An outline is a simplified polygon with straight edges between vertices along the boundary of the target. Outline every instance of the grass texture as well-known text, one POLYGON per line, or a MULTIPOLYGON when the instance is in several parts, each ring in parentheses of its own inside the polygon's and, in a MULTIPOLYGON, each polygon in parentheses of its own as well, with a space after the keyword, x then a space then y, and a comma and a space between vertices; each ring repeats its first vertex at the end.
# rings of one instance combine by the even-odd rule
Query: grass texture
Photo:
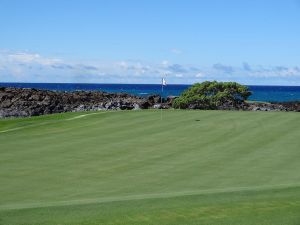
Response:
POLYGON ((0 119, 0 225, 49 225, 144 224, 157 224, 252 225, 256 224, 271 225, 300 225, 300 113, 268 112, 207 111, 167 110, 162 112, 154 110, 139 111, 92 112, 68 113, 21 119, 0 119))

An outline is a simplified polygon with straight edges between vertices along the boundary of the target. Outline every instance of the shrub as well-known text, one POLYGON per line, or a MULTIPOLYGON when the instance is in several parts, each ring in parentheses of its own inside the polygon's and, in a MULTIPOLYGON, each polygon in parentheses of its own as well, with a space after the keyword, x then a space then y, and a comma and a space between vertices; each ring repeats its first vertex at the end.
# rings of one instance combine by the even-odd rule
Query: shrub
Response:
POLYGON ((228 82, 206 81, 202 83, 197 83, 192 86, 185 91, 177 98, 173 102, 173 108, 180 108, 184 109, 188 108, 197 109, 216 109, 224 107, 222 106, 231 107, 235 107, 243 103, 251 94, 248 87, 242 85, 235 82, 228 82))

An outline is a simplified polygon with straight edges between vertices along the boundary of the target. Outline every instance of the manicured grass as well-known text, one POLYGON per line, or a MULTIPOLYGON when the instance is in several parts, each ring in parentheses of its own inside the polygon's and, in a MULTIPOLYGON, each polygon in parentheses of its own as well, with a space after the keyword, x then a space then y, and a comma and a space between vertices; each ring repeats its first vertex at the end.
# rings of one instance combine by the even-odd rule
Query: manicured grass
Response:
POLYGON ((260 224, 300 225, 300 113, 267 112, 191 111, 169 110, 163 112, 163 121, 159 111, 143 111, 102 112, 96 113, 70 113, 23 119, 12 119, 0 120, 0 224, 82 224, 86 225, 99 224, 260 224))

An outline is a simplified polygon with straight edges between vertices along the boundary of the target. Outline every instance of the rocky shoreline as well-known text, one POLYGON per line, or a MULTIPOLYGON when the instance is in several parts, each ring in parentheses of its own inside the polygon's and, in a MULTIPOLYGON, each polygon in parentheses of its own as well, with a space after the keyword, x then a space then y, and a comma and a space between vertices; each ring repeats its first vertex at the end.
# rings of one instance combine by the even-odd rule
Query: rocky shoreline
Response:
POLYGON ((85 91, 65 92, 61 92, 23 88, 8 88, 0 87, 0 118, 9 117, 26 117, 57 113, 69 112, 86 111, 111 110, 131 110, 155 108, 160 107, 159 103, 161 99, 159 95, 154 95, 144 98, 124 93, 110 93, 98 91, 85 91))
MULTIPOLYGON (((132 110, 158 108, 162 108, 166 109, 171 107, 174 97, 170 97, 166 99, 162 99, 163 103, 161 105, 161 97, 158 95, 152 95, 145 98, 123 93, 110 93, 98 91, 87 91, 61 92, 23 88, 10 88, 0 87, 0 118, 11 117, 26 117, 65 112, 87 111, 110 110, 132 110)), ((237 106, 228 106, 225 104, 217 109, 224 110, 268 111, 293 111, 300 112, 300 102, 268 103, 245 102, 237 106)), ((189 109, 193 109, 192 105, 189 109)))

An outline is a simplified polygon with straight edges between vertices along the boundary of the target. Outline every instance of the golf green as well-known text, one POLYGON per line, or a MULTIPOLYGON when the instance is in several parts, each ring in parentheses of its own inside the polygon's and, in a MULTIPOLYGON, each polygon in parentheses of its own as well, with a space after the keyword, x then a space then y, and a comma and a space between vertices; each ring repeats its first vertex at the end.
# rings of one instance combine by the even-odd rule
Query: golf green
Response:
POLYGON ((300 113, 274 112, 203 111, 169 110, 162 111, 146 110, 140 111, 88 112, 59 114, 21 119, 0 119, 0 225, 50 224, 61 225, 69 224, 84 225, 107 224, 203 224, 211 225, 224 224, 257 224, 300 225, 300 113))

